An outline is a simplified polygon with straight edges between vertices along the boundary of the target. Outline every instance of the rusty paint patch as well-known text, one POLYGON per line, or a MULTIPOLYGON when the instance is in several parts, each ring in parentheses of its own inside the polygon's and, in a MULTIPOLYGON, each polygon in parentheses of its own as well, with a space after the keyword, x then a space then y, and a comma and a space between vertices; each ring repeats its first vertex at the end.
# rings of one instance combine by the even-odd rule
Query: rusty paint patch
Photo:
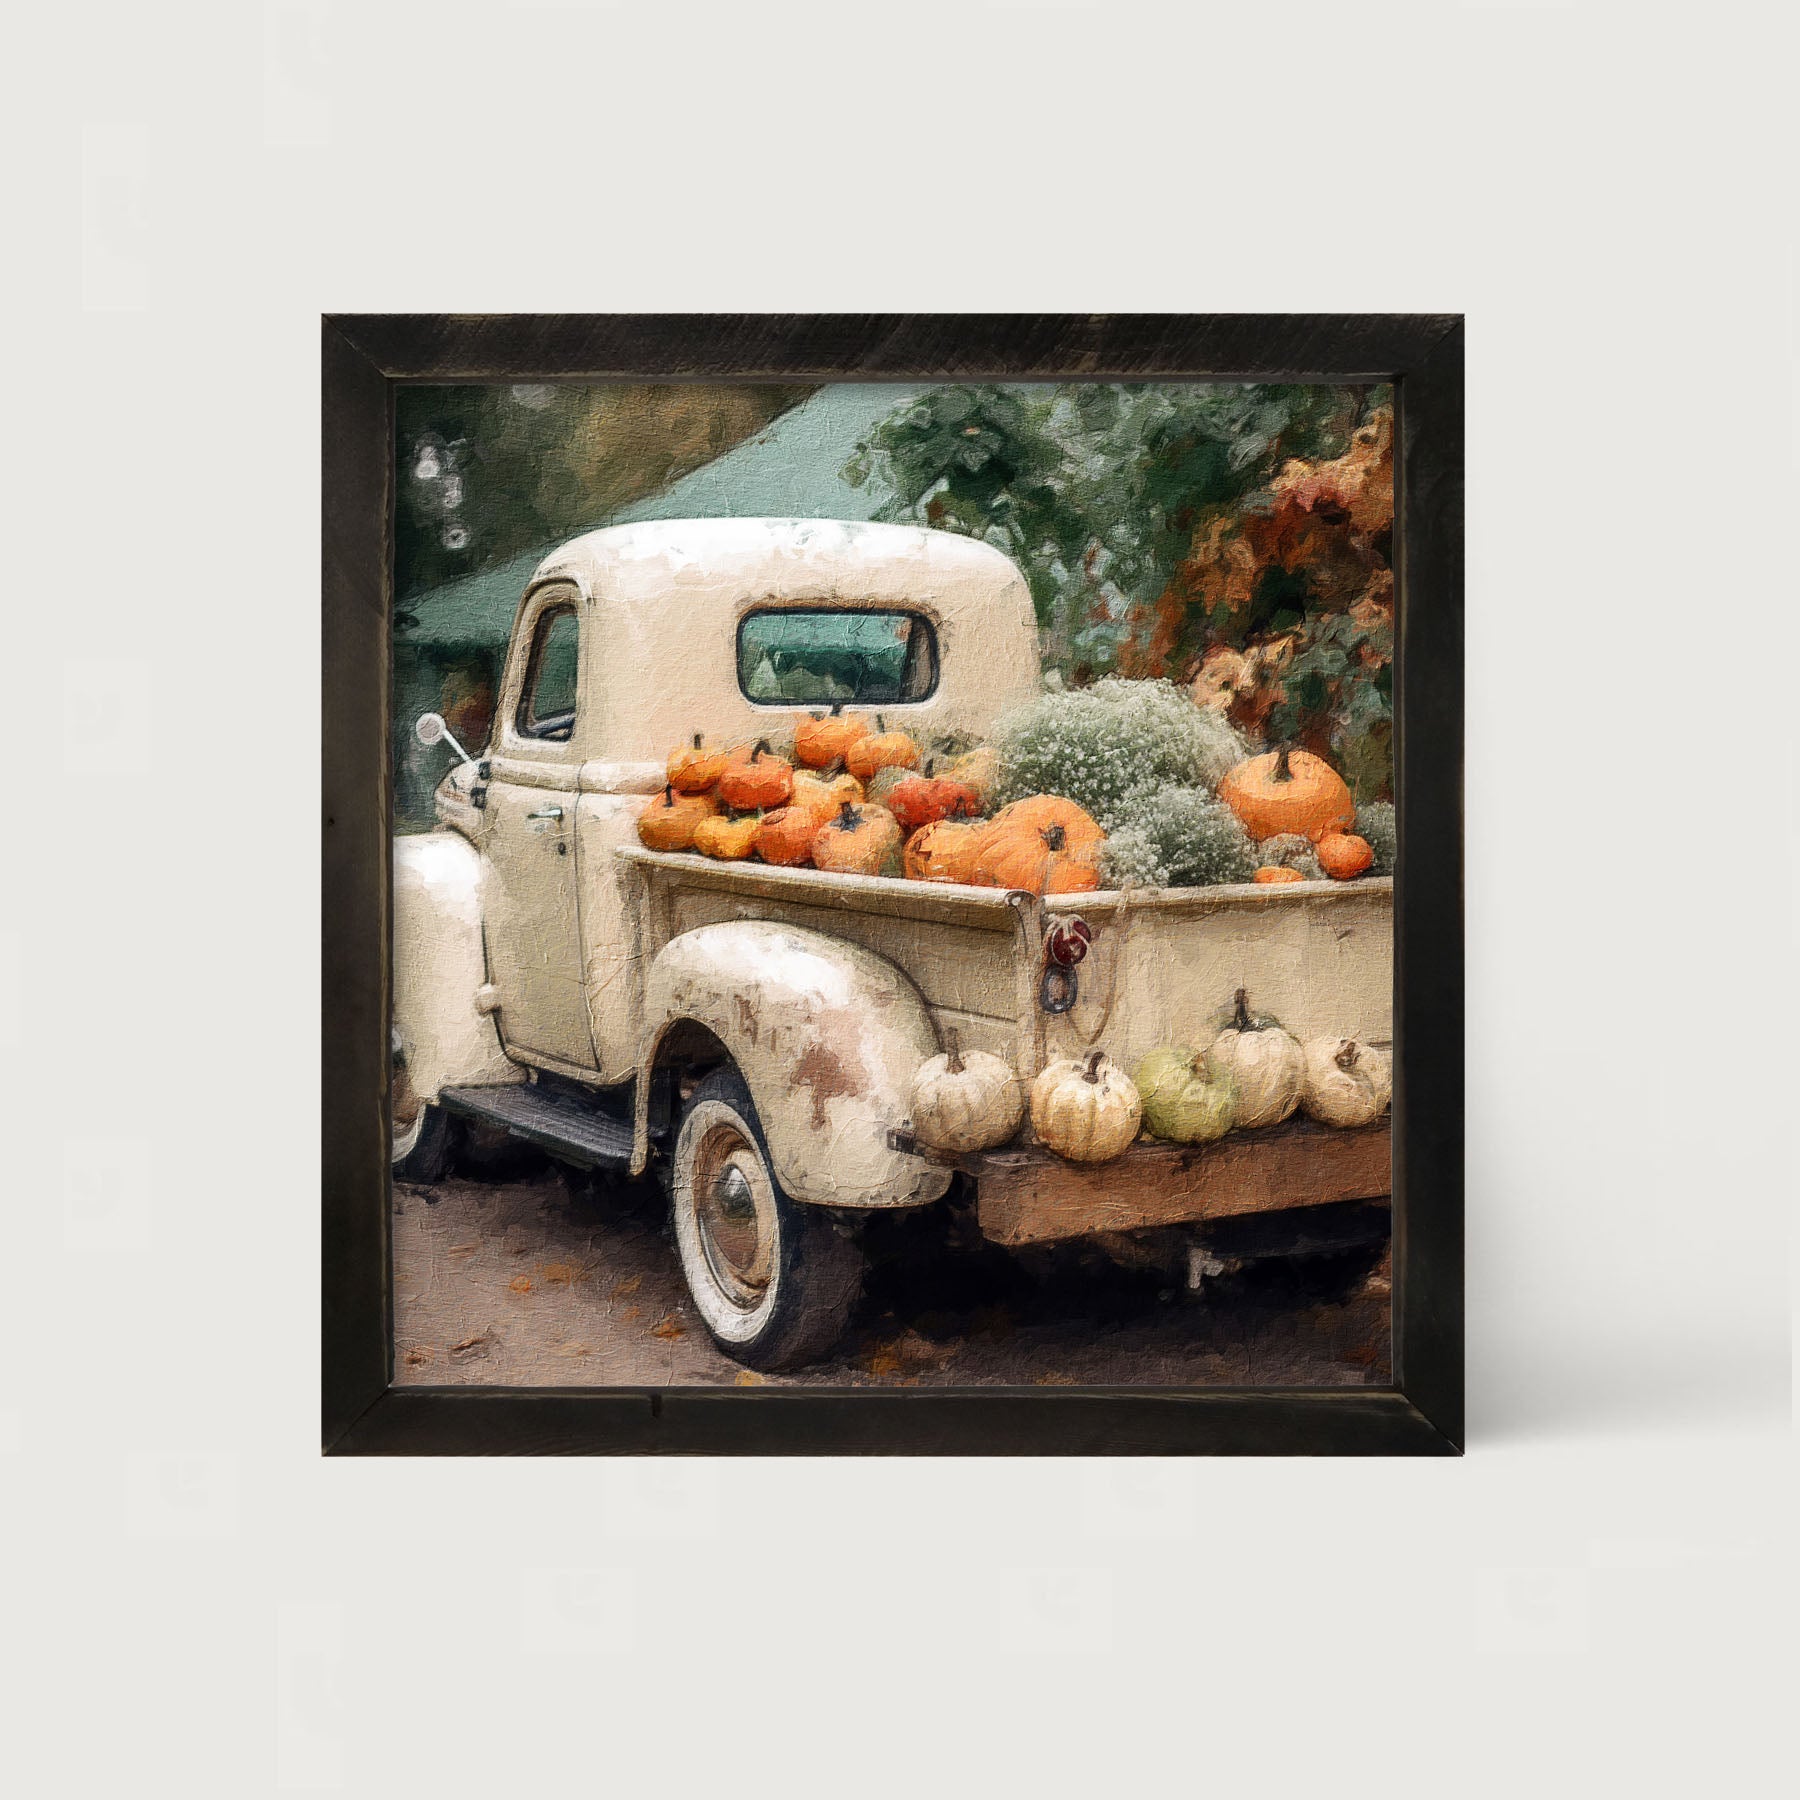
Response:
POLYGON ((795 1065, 792 1079, 796 1087, 809 1087, 812 1093, 812 1122, 815 1129, 824 1130, 829 1124, 827 1105, 832 1098, 859 1096, 867 1090, 864 1072, 853 1063, 848 1064, 828 1043, 821 1039, 812 1043, 795 1065))
POLYGON ((750 994, 740 993, 734 997, 737 1016, 737 1030, 753 1047, 759 1042, 760 1016, 756 1005, 750 994))

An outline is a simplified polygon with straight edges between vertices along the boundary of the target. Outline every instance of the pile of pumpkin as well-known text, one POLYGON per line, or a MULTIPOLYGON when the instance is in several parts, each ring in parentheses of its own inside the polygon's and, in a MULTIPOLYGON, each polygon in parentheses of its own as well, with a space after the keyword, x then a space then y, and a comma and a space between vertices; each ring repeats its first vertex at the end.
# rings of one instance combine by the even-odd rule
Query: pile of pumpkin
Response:
MULTIPOLYGON (((912 735, 837 709, 803 719, 795 730, 791 760, 762 740, 729 748, 708 746, 702 733, 667 759, 665 786, 637 821, 640 839, 648 848, 832 872, 1023 890, 1039 894, 1088 892, 1104 886, 1102 857, 1107 831, 1076 801, 1044 792, 1018 799, 987 816, 1000 767, 992 747, 928 759, 912 735)), ((1375 859, 1371 844, 1353 831, 1357 812, 1349 788, 1329 763, 1309 753, 1285 748, 1239 762, 1221 781, 1217 795, 1238 819, 1262 859, 1252 878, 1263 885, 1299 882, 1318 873, 1346 881, 1369 871, 1375 859)))
POLYGON ((1230 1015, 1205 1049, 1185 1046, 1157 1050, 1141 1061, 1133 1077, 1100 1050, 1050 1063, 1028 1090, 1002 1057, 962 1049, 954 1031, 947 1034, 947 1050, 920 1066, 912 1089, 912 1131, 921 1143, 944 1154, 969 1154, 1003 1145, 1016 1134, 1028 1108, 1035 1137, 1068 1161, 1099 1164, 1119 1156, 1146 1130, 1153 1138, 1185 1146, 1215 1141, 1233 1129, 1254 1129, 1284 1122, 1298 1110, 1323 1124, 1350 1129, 1370 1124, 1387 1108, 1392 1092, 1391 1059, 1372 1045, 1328 1036, 1302 1045, 1271 1017, 1250 1011, 1246 991, 1239 989, 1230 1015))
POLYGON ((758 858, 768 865, 1052 893, 1090 891, 1101 886, 1097 855, 1106 833, 1088 813, 1069 799, 1033 795, 987 815, 998 762, 991 748, 928 761, 913 736, 859 716, 835 712, 804 719, 795 730, 792 759, 776 753, 765 740, 728 749, 708 747, 702 734, 668 758, 665 787, 638 818, 639 838, 658 851, 691 851, 726 862, 758 858))

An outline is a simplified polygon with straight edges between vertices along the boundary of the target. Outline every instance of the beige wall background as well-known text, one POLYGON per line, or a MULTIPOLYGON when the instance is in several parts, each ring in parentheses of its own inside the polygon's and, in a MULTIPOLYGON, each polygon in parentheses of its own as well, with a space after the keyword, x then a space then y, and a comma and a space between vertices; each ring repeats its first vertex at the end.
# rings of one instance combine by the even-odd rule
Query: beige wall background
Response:
POLYGON ((1792 1404, 1793 610, 1795 279, 1788 68, 1775 9, 1586 4, 1249 8, 1003 3, 876 8, 213 4, 38 10, 11 125, 25 182, 6 454, 13 497, 8 670, 15 756, 0 910, 11 1378, 0 1392, 0 1487, 10 1522, 8 1761, 29 1790, 200 1795, 711 1791, 703 1745, 741 1750, 755 1791, 986 1792, 1282 1791, 1350 1795, 1767 1792, 1792 1683, 1795 1463, 1792 1404), (322 1464, 316 1453, 316 871, 317 313, 323 310, 690 309, 1466 309, 1469 322, 1470 1457, 1457 1464, 322 1464), (1712 596, 1768 596, 1754 641, 1724 642, 1712 596), (293 798, 291 830, 258 804, 272 778, 293 798))

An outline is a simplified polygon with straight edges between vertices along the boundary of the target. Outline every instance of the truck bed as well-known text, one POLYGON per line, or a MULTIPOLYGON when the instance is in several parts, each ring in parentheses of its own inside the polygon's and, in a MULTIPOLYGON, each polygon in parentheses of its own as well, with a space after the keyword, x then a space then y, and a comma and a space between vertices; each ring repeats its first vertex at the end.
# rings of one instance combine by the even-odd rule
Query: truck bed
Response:
POLYGON ((1042 900, 997 889, 838 874, 659 852, 628 844, 617 849, 642 883, 633 963, 641 969, 667 939, 702 925, 744 918, 768 919, 847 938, 891 960, 912 979, 941 1025, 955 1025, 967 1044, 1007 1057, 1028 1080, 1046 1061, 1099 1044, 1127 1066, 1161 1045, 1205 1042, 1242 985, 1257 1010, 1275 1015, 1299 1038, 1336 1034, 1385 1045, 1392 1037, 1392 879, 1063 894, 1042 900), (1049 1017, 1038 1006, 1044 933, 1058 918, 1085 919, 1094 939, 1077 973, 1078 998, 1069 1013, 1049 1017))

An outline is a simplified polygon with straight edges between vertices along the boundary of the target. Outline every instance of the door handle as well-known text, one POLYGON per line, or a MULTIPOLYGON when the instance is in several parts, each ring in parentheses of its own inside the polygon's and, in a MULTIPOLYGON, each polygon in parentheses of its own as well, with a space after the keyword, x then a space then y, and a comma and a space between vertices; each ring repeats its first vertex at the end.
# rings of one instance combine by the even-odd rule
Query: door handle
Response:
POLYGON ((532 811, 526 815, 528 820, 561 820, 563 816, 563 809, 559 806, 549 806, 532 811))

